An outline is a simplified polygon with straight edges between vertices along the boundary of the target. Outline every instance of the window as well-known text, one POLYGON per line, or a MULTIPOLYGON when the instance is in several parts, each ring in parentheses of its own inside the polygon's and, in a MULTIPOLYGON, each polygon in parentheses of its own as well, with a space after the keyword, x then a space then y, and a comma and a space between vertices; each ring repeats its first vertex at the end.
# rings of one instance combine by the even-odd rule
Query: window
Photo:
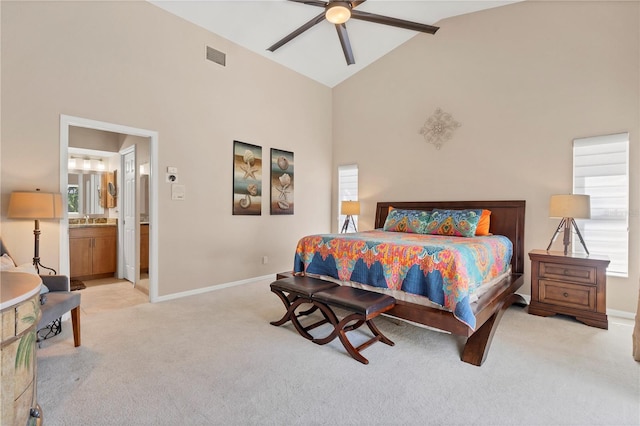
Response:
MULTIPOLYGON (((341 214, 340 209, 340 205, 342 201, 358 201, 358 167, 355 163, 351 165, 338 166, 338 224, 338 229, 341 229, 346 218, 346 216, 341 214)), ((358 224, 358 216, 353 216, 356 228, 358 224)))
POLYGON ((79 188, 77 184, 68 184, 68 191, 67 195, 68 197, 68 213, 81 213, 79 209, 79 188))
MULTIPOLYGON (((573 193, 590 195, 591 209, 591 219, 576 220, 590 253, 608 256, 611 262, 606 273, 611 275, 628 276, 628 232, 629 186, 628 153, 629 133, 611 135, 575 139, 573 146, 574 174, 573 193)), ((576 251, 583 251, 580 244, 575 240, 573 246, 576 251)))

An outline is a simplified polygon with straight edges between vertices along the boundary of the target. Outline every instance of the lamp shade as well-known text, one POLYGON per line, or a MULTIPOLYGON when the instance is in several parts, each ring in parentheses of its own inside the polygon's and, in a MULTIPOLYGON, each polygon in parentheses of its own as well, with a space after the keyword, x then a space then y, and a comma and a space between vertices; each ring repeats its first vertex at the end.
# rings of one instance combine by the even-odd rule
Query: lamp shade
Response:
POLYGON ((569 218, 590 219, 590 195, 584 195, 572 194, 570 195, 552 195, 550 201, 549 216, 553 218, 569 218))
POLYGON ((60 193, 49 193, 37 191, 33 192, 13 192, 10 197, 8 212, 8 218, 23 219, 54 219, 63 217, 62 206, 62 198, 60 193))
POLYGON ((341 213, 344 215, 359 215, 360 213, 360 205, 359 201, 342 201, 341 204, 341 213))

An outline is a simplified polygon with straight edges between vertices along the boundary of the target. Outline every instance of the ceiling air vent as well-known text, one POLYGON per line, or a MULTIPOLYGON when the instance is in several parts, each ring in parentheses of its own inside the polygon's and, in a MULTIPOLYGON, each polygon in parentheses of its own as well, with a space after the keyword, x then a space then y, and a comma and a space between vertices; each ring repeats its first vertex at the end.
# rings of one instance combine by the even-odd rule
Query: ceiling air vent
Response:
POLYGON ((206 52, 206 56, 207 60, 209 60, 223 66, 227 65, 226 64, 226 54, 213 48, 209 46, 207 46, 206 52))

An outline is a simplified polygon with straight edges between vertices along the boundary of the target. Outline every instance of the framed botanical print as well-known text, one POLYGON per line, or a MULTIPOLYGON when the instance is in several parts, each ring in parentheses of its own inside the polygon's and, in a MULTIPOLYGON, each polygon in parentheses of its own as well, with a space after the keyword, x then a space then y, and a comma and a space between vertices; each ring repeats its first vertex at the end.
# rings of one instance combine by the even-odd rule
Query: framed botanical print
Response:
POLYGON ((294 212, 294 155, 292 152, 271 148, 271 178, 270 180, 271 190, 270 214, 274 215, 292 215, 294 212))
POLYGON ((234 141, 233 150, 233 215, 261 215, 262 193, 262 147, 238 141, 234 141))

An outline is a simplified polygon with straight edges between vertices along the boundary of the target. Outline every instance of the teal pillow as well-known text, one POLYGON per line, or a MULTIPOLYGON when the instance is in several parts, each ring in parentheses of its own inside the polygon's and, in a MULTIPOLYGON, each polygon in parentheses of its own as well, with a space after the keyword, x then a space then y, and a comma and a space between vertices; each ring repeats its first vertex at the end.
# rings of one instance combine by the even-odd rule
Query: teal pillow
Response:
POLYGON ((412 210, 392 209, 388 214, 383 229, 385 231, 400 232, 424 234, 427 233, 426 228, 429 222, 430 213, 428 211, 412 210))
POLYGON ((460 236, 467 237, 474 237, 477 226, 482 214, 482 209, 472 210, 448 210, 434 209, 431 213, 430 220, 427 226, 427 233, 434 235, 460 236))

